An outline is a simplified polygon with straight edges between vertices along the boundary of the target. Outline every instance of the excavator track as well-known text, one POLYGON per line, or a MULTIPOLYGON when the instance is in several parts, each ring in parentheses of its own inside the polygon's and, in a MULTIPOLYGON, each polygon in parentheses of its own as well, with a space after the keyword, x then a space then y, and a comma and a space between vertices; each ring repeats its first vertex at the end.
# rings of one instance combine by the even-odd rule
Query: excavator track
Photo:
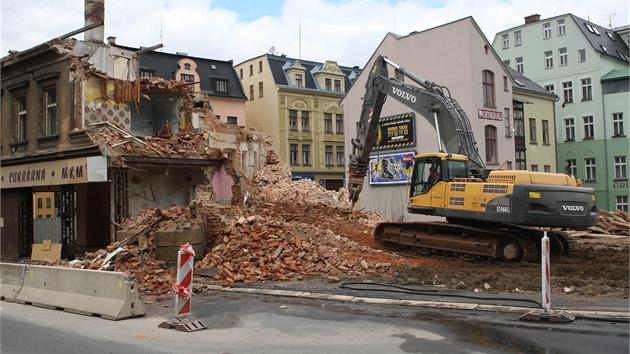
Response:
MULTIPOLYGON (((410 253, 433 254, 448 256, 453 256, 466 259, 487 259, 511 262, 540 262, 540 246, 544 231, 539 229, 523 227, 512 225, 501 225, 501 227, 485 228, 441 222, 386 222, 378 225, 374 233, 375 241, 383 248, 406 254, 410 253)), ((556 231, 547 231, 552 254, 567 254, 572 246, 564 233, 556 231)))

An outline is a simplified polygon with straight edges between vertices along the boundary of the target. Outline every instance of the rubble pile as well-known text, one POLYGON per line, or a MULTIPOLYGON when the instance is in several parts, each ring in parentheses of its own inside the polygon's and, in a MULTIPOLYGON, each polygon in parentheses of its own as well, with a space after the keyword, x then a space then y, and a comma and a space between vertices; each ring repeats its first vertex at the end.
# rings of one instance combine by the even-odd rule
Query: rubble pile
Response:
POLYGON ((151 156, 177 158, 202 158, 214 160, 220 160, 224 159, 221 149, 212 148, 205 143, 205 139, 202 134, 191 132, 182 132, 176 135, 158 136, 148 136, 141 138, 135 137, 130 135, 121 129, 116 129, 114 122, 107 125, 98 126, 87 129, 87 133, 94 142, 104 149, 107 156, 120 160, 120 156, 128 155, 151 156))
POLYGON ((629 216, 628 213, 620 210, 614 212, 598 209, 598 215, 597 224, 589 228, 589 231, 600 234, 621 235, 629 236, 630 226, 629 216))

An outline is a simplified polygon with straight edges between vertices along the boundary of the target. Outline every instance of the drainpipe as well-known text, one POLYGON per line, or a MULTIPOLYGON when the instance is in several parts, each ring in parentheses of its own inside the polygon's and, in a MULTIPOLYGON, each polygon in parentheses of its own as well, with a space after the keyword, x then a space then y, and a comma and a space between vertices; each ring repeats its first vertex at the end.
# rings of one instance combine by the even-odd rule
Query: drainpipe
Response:
POLYGON ((607 158, 608 160, 607 141, 606 118, 606 105, 604 100, 605 96, 603 88, 603 85, 600 78, 600 87, 602 99, 602 106, 604 133, 604 150, 605 162, 604 166, 606 166, 605 171, 605 195, 606 207, 608 208, 610 207, 609 202, 610 202, 609 197, 609 186, 608 169, 607 158))

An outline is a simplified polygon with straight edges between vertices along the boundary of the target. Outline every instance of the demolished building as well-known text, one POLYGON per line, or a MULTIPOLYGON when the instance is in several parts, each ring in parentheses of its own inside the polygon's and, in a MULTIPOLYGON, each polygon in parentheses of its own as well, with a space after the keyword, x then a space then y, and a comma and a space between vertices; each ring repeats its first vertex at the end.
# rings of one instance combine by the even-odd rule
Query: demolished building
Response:
POLYGON ((186 206, 200 194, 208 194, 212 200, 226 204, 239 203, 248 188, 248 179, 274 155, 264 134, 220 122, 214 114, 205 92, 193 92, 188 82, 139 77, 139 56, 162 45, 133 51, 103 42, 104 5, 102 1, 85 1, 85 27, 23 51, 11 53, 1 59, 2 91, 1 209, 3 225, 1 255, 4 260, 30 257, 38 220, 33 218, 33 194, 39 192, 56 192, 57 218, 63 257, 71 259, 78 250, 104 247, 115 240, 118 226, 139 211, 150 207, 167 208, 173 205, 186 206), (255 165, 244 159, 257 156, 255 165), (84 33, 84 41, 71 37, 84 33), (149 130, 141 128, 147 126, 157 127, 149 130))

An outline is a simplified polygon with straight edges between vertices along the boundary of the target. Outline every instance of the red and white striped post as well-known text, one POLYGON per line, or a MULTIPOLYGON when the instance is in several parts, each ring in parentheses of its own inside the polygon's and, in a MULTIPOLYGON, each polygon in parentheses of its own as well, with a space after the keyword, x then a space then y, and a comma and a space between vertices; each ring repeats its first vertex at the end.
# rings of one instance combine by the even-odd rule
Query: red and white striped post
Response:
POLYGON ((547 231, 544 232, 543 238, 541 240, 541 256, 542 290, 542 310, 534 310, 520 317, 521 320, 527 320, 559 322, 568 322, 573 321, 576 317, 564 311, 552 311, 550 304, 550 240, 547 231))
POLYGON ((544 231, 544 235, 541 242, 541 261, 542 283, 542 306, 546 314, 550 312, 550 259, 550 242, 546 231, 544 231))
POLYGON ((190 315, 191 309, 191 301, 190 297, 192 290, 192 285, 193 269, 195 253, 192 246, 188 243, 187 244, 181 245, 178 254, 177 283, 172 287, 176 294, 175 309, 175 317, 181 321, 190 315))

